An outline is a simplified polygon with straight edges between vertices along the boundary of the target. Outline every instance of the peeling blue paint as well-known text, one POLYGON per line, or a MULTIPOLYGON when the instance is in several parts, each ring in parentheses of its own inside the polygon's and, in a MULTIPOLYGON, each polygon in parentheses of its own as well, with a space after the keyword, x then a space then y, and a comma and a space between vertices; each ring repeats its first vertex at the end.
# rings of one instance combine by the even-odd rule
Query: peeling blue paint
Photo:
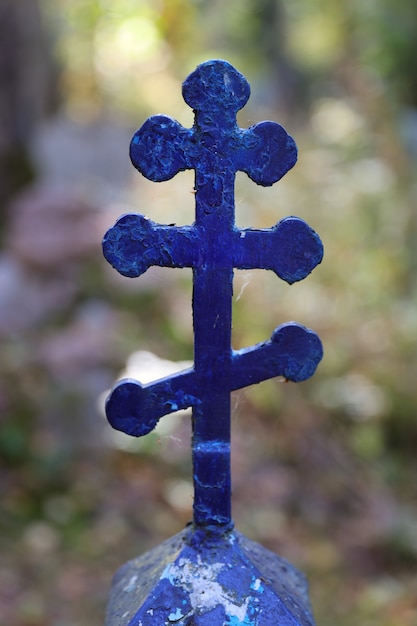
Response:
POLYGON ((112 596, 105 626, 151 626, 175 623, 183 625, 194 624, 203 626, 314 626, 307 590, 305 577, 287 562, 235 531, 211 534, 206 530, 196 531, 191 527, 139 558, 126 564, 116 576, 112 590, 112 596), (138 581, 135 589, 126 593, 126 580, 133 580, 133 572, 138 581), (128 616, 122 617, 121 606, 125 615, 128 607, 128 616))

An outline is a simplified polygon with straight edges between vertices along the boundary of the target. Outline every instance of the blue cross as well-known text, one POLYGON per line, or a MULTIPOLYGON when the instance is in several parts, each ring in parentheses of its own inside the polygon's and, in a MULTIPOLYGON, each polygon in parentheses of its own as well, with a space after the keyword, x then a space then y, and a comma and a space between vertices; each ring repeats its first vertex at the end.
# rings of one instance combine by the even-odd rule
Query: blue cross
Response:
POLYGON ((321 342, 315 333, 296 323, 285 324, 275 329, 270 340, 235 352, 231 346, 233 269, 268 268, 289 284, 304 279, 322 260, 323 248, 319 237, 302 219, 288 216, 269 229, 237 228, 235 224, 234 185, 236 171, 243 171, 257 184, 268 187, 279 180, 296 163, 297 151, 294 141, 279 124, 269 121, 262 122, 248 129, 238 128, 235 114, 247 103, 251 89, 243 75, 225 61, 213 60, 200 65, 183 83, 183 98, 196 114, 193 128, 185 128, 172 118, 162 115, 151 116, 134 135, 130 150, 132 164, 147 178, 156 182, 169 180, 182 170, 195 169, 196 221, 190 226, 160 225, 139 214, 125 214, 105 235, 103 243, 104 256, 118 272, 129 277, 137 277, 153 266, 193 269, 194 367, 147 385, 131 379, 122 380, 113 389, 106 403, 107 418, 113 427, 133 436, 141 436, 151 432, 162 416, 191 406, 193 410, 194 524, 206 527, 231 525, 230 470, 230 391, 277 376, 296 382, 305 380, 313 374, 322 356, 321 342))

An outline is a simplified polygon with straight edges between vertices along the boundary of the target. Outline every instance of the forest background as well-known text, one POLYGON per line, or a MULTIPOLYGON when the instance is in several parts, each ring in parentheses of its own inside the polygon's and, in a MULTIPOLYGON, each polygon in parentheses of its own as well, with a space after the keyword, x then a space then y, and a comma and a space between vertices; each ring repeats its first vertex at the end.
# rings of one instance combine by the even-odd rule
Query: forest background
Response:
POLYGON ((0 455, 1 459, 0 622, 12 626, 95 626, 102 625, 111 579, 118 566, 181 530, 191 516, 190 415, 164 421, 159 432, 139 441, 115 434, 103 419, 103 396, 125 367, 139 377, 162 375, 168 363, 192 359, 191 274, 186 270, 152 270, 138 280, 121 279, 101 258, 101 237, 123 211, 139 211, 160 222, 193 222, 193 173, 187 172, 160 186, 146 181, 129 165, 129 139, 150 113, 168 113, 189 127, 193 115, 181 98, 181 82, 198 63, 210 58, 226 58, 249 79, 253 96, 238 118, 244 128, 266 118, 281 122, 299 145, 299 163, 273 188, 263 189, 238 174, 236 188, 237 221, 240 226, 268 227, 287 215, 300 215, 320 234, 325 246, 325 260, 305 281, 290 287, 263 271, 235 272, 233 347, 241 348, 267 339, 278 324, 293 319, 314 329, 322 338, 326 355, 312 381, 298 385, 269 381, 233 395, 233 514, 238 529, 289 560, 308 574, 317 625, 415 626, 417 622, 417 353, 417 182, 417 5, 414 0, 377 0, 338 2, 331 0, 117 0, 0 0, 0 455))

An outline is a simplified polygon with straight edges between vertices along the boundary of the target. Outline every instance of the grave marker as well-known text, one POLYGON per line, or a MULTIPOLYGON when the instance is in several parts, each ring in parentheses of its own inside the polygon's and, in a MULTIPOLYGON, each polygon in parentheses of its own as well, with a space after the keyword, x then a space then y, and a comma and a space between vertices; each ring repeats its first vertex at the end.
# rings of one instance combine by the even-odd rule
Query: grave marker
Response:
MULTIPOLYGON (((234 530, 231 512, 230 441, 230 392, 279 375, 298 383, 312 376, 322 357, 322 345, 316 333, 294 322, 278 326, 266 342, 236 351, 231 346, 233 270, 260 268, 274 271, 278 277, 290 284, 305 278, 322 260, 323 248, 319 237, 302 219, 288 216, 269 229, 237 228, 235 222, 234 187, 236 171, 243 171, 258 185, 269 186, 278 181, 296 163, 297 151, 294 141, 279 124, 267 120, 245 130, 238 127, 235 116, 249 99, 250 87, 245 78, 226 61, 214 60, 202 64, 183 82, 183 97, 196 114, 193 128, 185 128, 168 116, 156 115, 148 119, 132 138, 130 153, 133 165, 148 179, 157 182, 166 181, 185 169, 195 169, 195 223, 189 226, 160 225, 139 214, 126 214, 106 233, 103 243, 104 256, 124 276, 139 277, 152 265, 193 269, 194 367, 149 384, 129 379, 118 382, 106 402, 106 413, 111 426, 132 436, 142 436, 152 431, 161 417, 192 406, 192 445, 194 489, 193 522, 183 532, 121 568, 115 578, 106 621, 107 626, 185 625, 313 626, 305 578, 289 564, 234 530)), ((168 220, 175 220, 175 207, 168 220)))

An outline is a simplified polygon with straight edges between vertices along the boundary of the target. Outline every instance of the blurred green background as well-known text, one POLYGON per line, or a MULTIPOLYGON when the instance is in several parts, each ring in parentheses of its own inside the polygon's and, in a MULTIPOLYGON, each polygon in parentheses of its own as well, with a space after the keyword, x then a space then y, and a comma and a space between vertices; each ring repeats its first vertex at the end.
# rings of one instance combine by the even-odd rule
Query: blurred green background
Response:
POLYGON ((101 237, 123 211, 139 211, 160 222, 190 223, 193 219, 193 174, 188 171, 163 184, 151 184, 132 169, 128 157, 129 138, 149 114, 168 113, 189 127, 193 115, 181 99, 181 82, 203 59, 226 58, 249 79, 253 95, 238 120, 245 127, 268 118, 282 123, 298 143, 299 164, 273 188, 260 188, 239 173, 236 185, 237 224, 266 228, 287 215, 300 215, 320 234, 325 246, 325 260, 305 281, 289 287, 265 271, 235 272, 234 348, 266 340, 278 324, 293 319, 314 329, 324 341, 325 357, 312 381, 298 385, 270 381, 233 395, 233 511, 238 529, 283 556, 308 574, 317 626, 417 626, 417 218, 416 214, 417 104, 417 5, 414 0, 354 0, 344 3, 331 0, 117 0, 0 0, 0 410, 1 414, 0 621, 9 626, 97 626, 102 623, 111 579, 118 566, 182 529, 191 516, 190 417, 163 420, 163 430, 137 442, 113 433, 102 416, 103 395, 125 367, 151 377, 166 366, 140 350, 174 362, 192 359, 191 276, 187 270, 151 270, 139 280, 122 279, 101 259, 101 237))

